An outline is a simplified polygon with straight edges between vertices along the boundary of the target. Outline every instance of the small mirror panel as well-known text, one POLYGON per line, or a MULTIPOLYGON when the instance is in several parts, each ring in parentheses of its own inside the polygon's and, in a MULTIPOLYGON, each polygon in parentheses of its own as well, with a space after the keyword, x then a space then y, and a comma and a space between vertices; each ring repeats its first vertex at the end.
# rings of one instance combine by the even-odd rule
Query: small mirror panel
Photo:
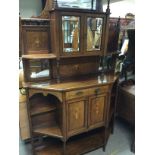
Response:
POLYGON ((80 31, 80 17, 74 16, 62 16, 62 30, 63 46, 63 52, 79 52, 79 48, 80 46, 79 41, 80 43, 79 39, 80 31))
POLYGON ((103 24, 103 19, 101 18, 88 17, 87 20, 87 51, 96 51, 101 49, 102 32, 103 24))

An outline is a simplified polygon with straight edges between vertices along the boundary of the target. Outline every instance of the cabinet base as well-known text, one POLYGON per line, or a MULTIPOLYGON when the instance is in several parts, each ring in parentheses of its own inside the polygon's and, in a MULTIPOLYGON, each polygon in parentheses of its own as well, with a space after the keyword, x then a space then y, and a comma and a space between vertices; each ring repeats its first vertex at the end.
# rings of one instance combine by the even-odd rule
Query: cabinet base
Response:
POLYGON ((105 129, 101 128, 100 129, 94 130, 87 133, 81 134, 77 136, 75 136, 69 139, 66 144, 66 148, 64 151, 63 146, 63 145, 61 141, 55 139, 48 138, 44 140, 44 144, 40 147, 36 148, 36 155, 79 155, 92 151, 101 147, 105 148, 106 143, 109 136, 110 135, 110 130, 108 130, 109 132, 105 132, 105 129))

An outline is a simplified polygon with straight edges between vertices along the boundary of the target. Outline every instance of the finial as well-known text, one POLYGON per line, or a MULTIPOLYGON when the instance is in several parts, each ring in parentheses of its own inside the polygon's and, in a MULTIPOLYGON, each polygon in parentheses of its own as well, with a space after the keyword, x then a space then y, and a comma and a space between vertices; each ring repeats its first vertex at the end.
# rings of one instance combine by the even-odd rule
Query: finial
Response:
POLYGON ((58 8, 58 4, 57 0, 54 0, 54 8, 58 8))
POLYGON ((93 9, 94 5, 93 7, 94 4, 94 0, 92 0, 91 3, 91 7, 92 11, 93 9))
POLYGON ((103 12, 103 0, 96 0, 96 11, 101 12, 103 12))
POLYGON ((106 13, 110 14, 110 0, 107 0, 107 4, 108 2, 107 6, 106 13))

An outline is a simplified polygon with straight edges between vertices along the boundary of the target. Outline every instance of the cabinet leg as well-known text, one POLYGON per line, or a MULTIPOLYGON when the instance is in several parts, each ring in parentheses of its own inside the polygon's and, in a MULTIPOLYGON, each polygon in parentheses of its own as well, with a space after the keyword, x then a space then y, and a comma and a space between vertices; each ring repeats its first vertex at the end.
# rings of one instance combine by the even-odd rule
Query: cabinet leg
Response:
POLYGON ((105 143, 104 146, 103 145, 102 149, 105 153, 106 146, 105 143))
POLYGON ((112 119, 111 132, 112 135, 114 132, 114 119, 115 119, 113 115, 112 119))
POLYGON ((31 143, 32 151, 32 155, 36 155, 35 148, 34 144, 35 146, 34 142, 34 138, 31 138, 31 143))
POLYGON ((114 127, 112 126, 111 130, 111 134, 115 133, 114 132, 114 127))
POLYGON ((135 133, 134 133, 132 142, 131 147, 131 152, 135 153, 135 133))
POLYGON ((66 152, 66 142, 63 142, 63 155, 67 155, 66 152))
POLYGON ((135 141, 133 141, 131 147, 131 152, 135 153, 135 141))
POLYGON ((38 139, 38 145, 42 145, 43 141, 43 137, 41 135, 38 139))
POLYGON ((106 132, 106 128, 104 128, 103 131, 103 145, 102 149, 105 153, 106 147, 106 140, 107 142, 106 136, 107 138, 106 132))
POLYGON ((33 155, 37 155, 36 154, 35 148, 41 146, 43 142, 43 137, 41 136, 36 138, 31 138, 31 142, 32 152, 33 155))

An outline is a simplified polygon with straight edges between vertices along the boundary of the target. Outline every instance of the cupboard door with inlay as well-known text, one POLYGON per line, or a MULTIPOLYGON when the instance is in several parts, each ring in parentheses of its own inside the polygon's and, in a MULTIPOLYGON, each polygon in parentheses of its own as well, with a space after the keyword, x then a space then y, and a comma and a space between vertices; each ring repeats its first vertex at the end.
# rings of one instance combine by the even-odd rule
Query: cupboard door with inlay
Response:
POLYGON ((80 133, 86 130, 87 128, 87 121, 86 123, 87 117, 87 100, 83 98, 78 100, 73 100, 72 102, 68 102, 67 105, 68 109, 67 107, 68 113, 67 111, 68 117, 67 121, 68 127, 68 135, 74 135, 78 133, 80 133))
POLYGON ((104 94, 91 96, 89 100, 89 123, 88 121, 89 128, 93 128, 101 126, 105 124, 106 108, 108 99, 107 97, 108 95, 106 93, 104 94))

